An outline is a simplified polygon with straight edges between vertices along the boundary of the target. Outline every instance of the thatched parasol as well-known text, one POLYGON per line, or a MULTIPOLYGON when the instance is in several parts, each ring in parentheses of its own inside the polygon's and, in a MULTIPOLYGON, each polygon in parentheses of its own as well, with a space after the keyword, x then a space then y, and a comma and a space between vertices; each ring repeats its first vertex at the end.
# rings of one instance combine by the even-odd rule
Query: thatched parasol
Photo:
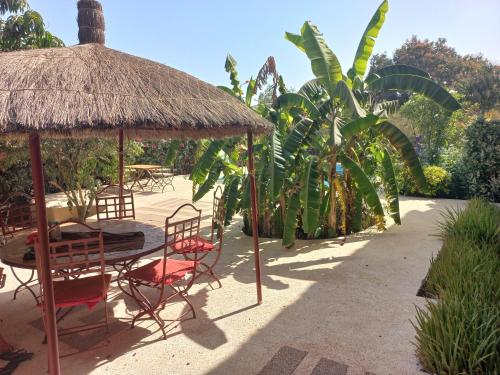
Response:
POLYGON ((28 50, 0 54, 0 136, 14 138, 29 135, 33 183, 37 207, 38 229, 41 251, 40 257, 44 271, 40 280, 44 291, 44 309, 49 352, 49 371, 53 374, 60 374, 57 336, 52 282, 49 277, 48 240, 44 185, 40 148, 40 137, 63 137, 68 136, 87 137, 120 135, 120 179, 123 187, 123 140, 124 136, 147 138, 218 138, 247 133, 248 138, 250 179, 252 203, 252 216, 258 303, 262 300, 261 293, 255 182, 252 147, 252 135, 272 130, 273 125, 259 116, 237 99, 213 86, 182 72, 158 63, 113 50, 105 47, 104 19, 100 3, 95 0, 78 0, 78 17, 80 45, 67 48, 28 50))

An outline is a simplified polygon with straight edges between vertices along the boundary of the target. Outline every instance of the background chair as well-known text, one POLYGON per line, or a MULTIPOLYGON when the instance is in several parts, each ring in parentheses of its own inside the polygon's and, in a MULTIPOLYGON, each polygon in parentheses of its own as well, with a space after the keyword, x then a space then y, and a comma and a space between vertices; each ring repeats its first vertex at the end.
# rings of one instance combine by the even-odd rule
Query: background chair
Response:
MULTIPOLYGON (((90 309, 100 302, 104 302, 104 321, 97 323, 86 324, 59 330, 59 336, 104 327, 108 328, 107 294, 109 289, 111 275, 105 273, 104 249, 102 232, 79 222, 68 221, 63 223, 52 226, 49 230, 50 241, 49 248, 50 276, 53 282, 55 303, 58 310, 57 319, 58 324, 75 306, 86 305, 90 309)), ((38 238, 35 242, 36 260, 39 280, 43 272, 38 255, 40 250, 38 238)), ((43 307, 44 290, 42 289, 39 307, 43 307)))
MULTIPOLYGON (((196 277, 197 261, 197 252, 192 249, 194 254, 193 260, 181 260, 173 259, 167 248, 172 248, 175 253, 183 254, 187 247, 192 245, 188 244, 188 239, 198 237, 201 218, 201 211, 190 204, 185 204, 180 207, 170 216, 166 218, 165 231, 165 244, 163 257, 124 273, 124 278, 128 281, 132 298, 137 302, 140 310, 133 319, 132 326, 144 316, 148 316, 159 325, 165 339, 167 326, 159 313, 165 308, 167 303, 178 296, 186 302, 194 318, 196 318, 195 310, 188 298, 188 293, 196 277), (157 298, 148 298, 140 288, 155 288, 158 292, 157 298)), ((189 313, 188 309, 172 322, 178 322, 189 313)))
POLYGON ((0 205, 0 224, 2 235, 2 242, 4 242, 15 233, 22 230, 36 227, 37 223, 35 213, 35 205, 33 197, 30 196, 24 193, 12 193, 5 202, 0 205))
MULTIPOLYGON (((119 185, 110 185, 100 190, 96 195, 97 221, 106 220, 120 219, 120 208, 119 185)), ((131 218, 135 219, 135 212, 134 199, 132 190, 124 188, 121 205, 122 207, 122 214, 121 218, 131 218)))
POLYGON ((162 193, 163 193, 166 187, 170 186, 175 192, 175 188, 173 182, 175 175, 172 173, 170 168, 163 168, 155 170, 151 173, 151 192, 156 188, 161 189, 162 193))

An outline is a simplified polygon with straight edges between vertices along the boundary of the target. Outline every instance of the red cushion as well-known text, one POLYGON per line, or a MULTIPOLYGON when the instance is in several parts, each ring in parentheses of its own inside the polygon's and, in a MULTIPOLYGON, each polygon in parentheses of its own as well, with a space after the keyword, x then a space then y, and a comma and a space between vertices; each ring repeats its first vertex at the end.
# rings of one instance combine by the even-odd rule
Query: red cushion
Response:
MULTIPOLYGON (((125 274, 125 278, 130 278, 143 281, 155 283, 161 283, 163 275, 163 267, 164 263, 163 259, 159 259, 128 272, 125 274)), ((193 273, 195 263, 191 261, 168 259, 166 262, 166 267, 164 283, 168 285, 182 278, 189 273, 193 273)))
POLYGON ((215 248, 214 244, 210 241, 200 236, 192 236, 194 237, 187 238, 183 240, 179 238, 175 242, 175 243, 171 246, 175 252, 180 253, 202 252, 206 252, 211 251, 215 248))
POLYGON ((104 278, 104 283, 102 276, 98 275, 67 280, 57 281, 53 281, 55 302, 56 307, 68 307, 86 304, 91 308, 104 299, 108 291, 111 278, 111 275, 105 273, 104 278))

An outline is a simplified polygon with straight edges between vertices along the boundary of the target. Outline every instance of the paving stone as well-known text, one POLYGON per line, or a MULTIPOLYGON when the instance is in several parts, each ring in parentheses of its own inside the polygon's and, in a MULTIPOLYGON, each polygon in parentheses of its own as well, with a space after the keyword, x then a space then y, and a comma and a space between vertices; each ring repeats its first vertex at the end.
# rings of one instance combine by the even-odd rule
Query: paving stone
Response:
POLYGON ((329 359, 321 358, 320 360, 313 370, 312 375, 345 375, 347 372, 348 366, 344 364, 339 363, 329 359))
POLYGON ((259 373, 259 375, 288 375, 292 374, 308 353, 306 351, 302 351, 288 346, 284 346, 278 351, 259 373))

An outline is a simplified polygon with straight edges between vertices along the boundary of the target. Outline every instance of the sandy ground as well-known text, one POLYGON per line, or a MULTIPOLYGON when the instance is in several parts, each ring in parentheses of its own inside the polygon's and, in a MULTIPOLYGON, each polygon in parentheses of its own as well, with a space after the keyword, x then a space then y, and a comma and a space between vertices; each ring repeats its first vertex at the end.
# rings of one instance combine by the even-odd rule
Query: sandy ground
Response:
MULTIPOLYGON (((217 269, 224 287, 213 289, 203 280, 193 288, 191 299, 198 312, 197 319, 187 320, 169 332, 167 340, 163 340, 157 326, 150 321, 143 321, 134 329, 129 328, 129 319, 136 310, 132 301, 125 299, 115 287, 110 294, 110 305, 113 309, 112 333, 106 342, 102 333, 62 340, 61 351, 68 352, 86 342, 98 342, 94 349, 60 360, 63 374, 258 374, 285 345, 305 353, 292 374, 309 375, 322 358, 347 366, 347 375, 371 373, 378 374, 420 374, 414 351, 414 331, 410 321, 414 318, 415 306, 425 302, 415 294, 429 266, 429 259, 440 248, 440 241, 433 234, 442 209, 464 205, 462 201, 403 198, 401 202, 403 226, 390 225, 385 232, 367 232, 349 237, 345 246, 339 240, 298 241, 293 249, 284 250, 278 240, 261 239, 264 303, 257 307, 251 238, 242 235, 240 218, 226 229, 223 254, 217 269)), ((17 347, 24 348, 35 353, 33 360, 23 363, 15 374, 44 374, 46 370, 46 348, 41 343, 44 334, 37 326, 40 313, 30 295, 25 291, 12 302, 12 292, 17 284, 7 267, 7 284, 0 294, 1 334, 17 347)), ((136 194, 137 220, 149 220, 161 225, 167 215, 192 196, 190 182, 179 176, 175 182, 176 192, 136 194)), ((195 204, 203 209, 205 230, 209 223, 211 204, 209 198, 195 204)), ((175 317, 185 306, 176 302, 161 314, 166 318, 175 317)), ((99 311, 83 311, 76 315, 83 320, 96 315, 99 311)))

